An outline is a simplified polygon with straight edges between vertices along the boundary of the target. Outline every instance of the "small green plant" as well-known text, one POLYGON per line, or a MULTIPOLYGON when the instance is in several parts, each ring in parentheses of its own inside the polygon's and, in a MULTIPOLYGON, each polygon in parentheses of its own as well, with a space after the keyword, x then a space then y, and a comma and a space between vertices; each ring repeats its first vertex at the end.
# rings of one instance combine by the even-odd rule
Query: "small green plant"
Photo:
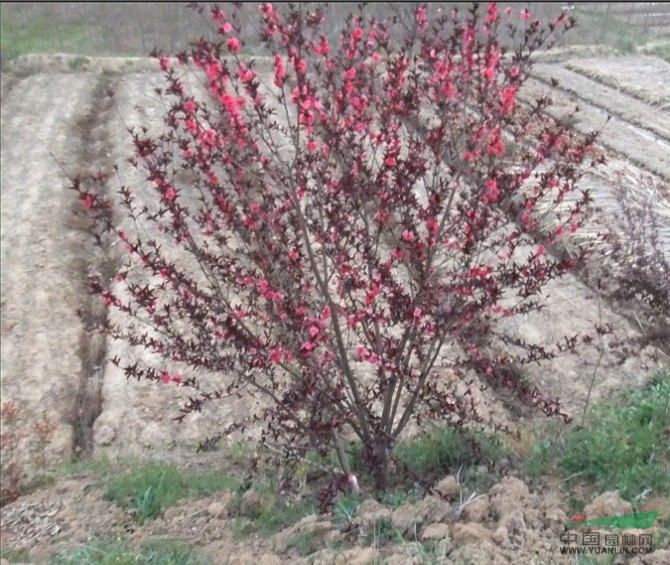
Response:
POLYGON ((382 546, 389 543, 402 541, 403 537, 400 531, 394 526, 389 518, 383 518, 377 522, 367 536, 367 543, 376 547, 382 546))
POLYGON ((90 63, 90 59, 88 57, 78 56, 73 59, 69 61, 68 65, 71 70, 77 71, 88 65, 90 63))
POLYGON ((159 516, 162 509, 161 503, 159 499, 167 469, 163 474, 157 486, 154 489, 154 485, 150 485, 142 495, 136 497, 134 506, 136 511, 135 518, 140 524, 159 516))
POLYGON ((597 556, 597 557, 581 555, 577 557, 576 565, 612 565, 615 561, 616 555, 597 556))
POLYGON ((651 49, 646 49, 645 52, 647 54, 656 56, 663 59, 668 62, 670 62, 670 40, 653 46, 651 49))
POLYGON ((179 499, 190 497, 197 497, 206 496, 215 492, 236 487, 238 483, 229 476, 216 473, 192 473, 186 474, 175 467, 156 464, 149 464, 132 470, 119 476, 112 477, 108 482, 105 499, 114 501, 122 507, 131 511, 137 521, 141 523, 159 516, 163 509, 175 505, 179 499))
POLYGON ((174 540, 163 540, 144 543, 138 550, 132 549, 125 540, 115 539, 94 539, 67 553, 60 553, 51 561, 52 565, 207 565, 208 561, 205 557, 197 554, 190 548, 181 542, 174 540))
POLYGON ((288 543, 288 549, 295 549, 301 557, 308 556, 322 549, 321 545, 317 539, 310 533, 306 532, 299 532, 294 535, 288 543))
POLYGON ((335 520, 339 522, 345 522, 351 520, 355 515, 361 500, 357 497, 343 497, 335 504, 334 513, 335 520))
POLYGON ((266 536, 271 535, 294 524, 306 516, 317 513, 317 501, 309 496, 297 498, 292 496, 278 495, 279 487, 275 476, 271 472, 269 477, 255 482, 251 488, 257 502, 253 504, 251 508, 244 501, 246 494, 238 490, 230 502, 228 508, 230 514, 236 518, 233 531, 235 539, 241 539, 253 533, 257 533, 266 536))

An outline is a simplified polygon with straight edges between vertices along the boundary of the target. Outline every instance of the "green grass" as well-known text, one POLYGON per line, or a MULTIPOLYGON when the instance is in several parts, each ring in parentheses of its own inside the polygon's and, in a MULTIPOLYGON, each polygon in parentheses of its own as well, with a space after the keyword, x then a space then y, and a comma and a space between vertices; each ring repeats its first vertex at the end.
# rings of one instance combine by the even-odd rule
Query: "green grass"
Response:
POLYGON ((448 428, 433 426, 421 436, 399 443, 394 451, 394 456, 399 464, 407 466, 412 472, 424 477, 436 477, 441 478, 446 474, 455 470, 462 466, 469 467, 490 461, 495 461, 506 454, 500 437, 479 432, 466 431, 461 432, 448 428), (479 448, 479 453, 474 453, 472 447, 474 442, 479 448))
POLYGON ((236 538, 240 539, 253 533, 257 533, 263 536, 269 536, 293 525, 306 516, 318 513, 316 501, 306 498, 296 501, 292 501, 277 495, 274 486, 257 484, 253 488, 262 492, 263 503, 258 509, 257 514, 253 517, 242 517, 238 511, 242 496, 240 492, 230 505, 231 514, 236 516, 234 534, 236 538))
POLYGON ((561 437, 551 438, 537 444, 531 453, 527 465, 527 471, 530 476, 540 476, 556 469, 565 477, 577 477, 593 484, 602 490, 618 490, 623 498, 630 500, 649 488, 656 494, 670 493, 670 371, 656 373, 646 386, 630 390, 610 400, 603 401, 594 405, 587 423, 583 428, 575 426, 561 437))
POLYGON ((0 550, 0 558, 7 561, 11 563, 26 563, 29 559, 29 554, 28 550, 19 550, 11 549, 3 546, 0 550))
POLYGON ((307 532, 299 532, 290 539, 287 545, 287 549, 295 549, 299 555, 304 557, 312 554, 322 549, 323 549, 321 542, 311 533, 307 532))
POLYGON ((659 44, 652 48, 644 51, 647 54, 652 55, 661 58, 670 63, 670 41, 666 41, 665 43, 659 44))
POLYGON ((196 553, 186 545, 175 540, 163 540, 144 543, 138 550, 132 549, 125 540, 94 539, 69 552, 59 554, 51 560, 51 565, 208 565, 209 561, 203 556, 196 553))
POLYGON ((131 511, 138 522, 143 523, 159 516, 164 508, 176 505, 180 499, 203 497, 222 490, 235 488, 238 484, 236 480, 227 475, 214 472, 202 473, 182 472, 175 466, 152 463, 108 479, 105 499, 115 502, 122 507, 131 511))
POLYGON ((47 16, 40 14, 19 13, 2 9, 0 21, 0 48, 3 60, 7 61, 28 53, 57 52, 65 52, 86 54, 94 51, 94 46, 99 34, 89 26, 77 24, 62 24, 54 25, 47 16))
POLYGON ((566 44, 590 44, 607 45, 613 47, 622 53, 633 53, 636 47, 657 39, 656 35, 648 32, 644 34, 642 25, 630 24, 625 22, 611 14, 604 12, 596 15, 584 13, 578 10, 575 15, 577 19, 578 29, 566 35, 566 44))

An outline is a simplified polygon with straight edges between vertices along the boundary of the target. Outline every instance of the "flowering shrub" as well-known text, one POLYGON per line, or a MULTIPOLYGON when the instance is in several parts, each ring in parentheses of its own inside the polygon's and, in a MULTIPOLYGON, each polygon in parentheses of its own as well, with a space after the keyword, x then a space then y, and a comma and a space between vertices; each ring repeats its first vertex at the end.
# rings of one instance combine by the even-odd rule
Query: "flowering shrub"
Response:
POLYGON ((135 323, 106 327, 109 334, 191 368, 192 374, 177 375, 136 363, 123 367, 129 377, 176 383, 193 391, 178 420, 229 394, 247 391, 265 398, 265 406, 227 431, 262 421, 264 442, 292 460, 312 449, 323 455, 336 454, 342 473, 333 477, 333 488, 356 485, 344 445, 354 436, 362 446, 361 460, 379 488, 387 486, 394 442, 411 420, 438 419, 456 427, 479 420, 471 379, 461 388, 469 371, 516 391, 551 415, 560 414, 559 406, 519 379, 510 366, 546 359, 575 346, 575 338, 553 345, 512 342, 524 354, 505 354, 496 345, 506 341, 495 329, 496 320, 540 309, 542 287, 578 266, 581 256, 555 257, 546 252, 561 233, 578 229, 587 195, 575 194, 580 165, 595 136, 578 141, 565 128, 543 118, 546 97, 523 109, 516 96, 528 77, 532 53, 575 23, 563 15, 545 28, 527 12, 501 13, 493 2, 484 10, 442 12, 436 7, 418 6, 411 22, 369 20, 363 11, 350 16, 336 46, 327 40, 320 8, 260 6, 260 38, 271 58, 269 74, 258 71, 259 62, 246 59, 236 20, 216 7, 208 9, 222 39, 216 43, 200 40, 174 62, 157 52, 165 77, 166 131, 154 137, 145 130, 132 132, 135 150, 131 163, 143 171, 158 200, 152 209, 127 187, 120 188, 122 205, 136 226, 155 226, 160 237, 124 231, 111 221, 112 204, 102 191, 77 178, 74 185, 93 222, 96 238, 116 237, 125 244, 129 259, 112 286, 95 277, 90 288, 135 323), (191 63, 200 72, 208 94, 200 97, 188 91, 181 76, 191 63), (227 388, 213 388, 197 375, 205 371, 229 376, 227 388), (174 245, 198 268, 187 268, 165 250, 174 245), (505 49, 500 40, 505 33, 522 38, 514 50, 505 49), (193 181, 180 187, 174 177, 187 171, 193 181), (132 269, 145 271, 147 278, 142 284, 129 275, 132 269), (542 217, 552 217, 551 229, 540 229, 542 217), (569 196, 572 205, 558 207, 569 196))

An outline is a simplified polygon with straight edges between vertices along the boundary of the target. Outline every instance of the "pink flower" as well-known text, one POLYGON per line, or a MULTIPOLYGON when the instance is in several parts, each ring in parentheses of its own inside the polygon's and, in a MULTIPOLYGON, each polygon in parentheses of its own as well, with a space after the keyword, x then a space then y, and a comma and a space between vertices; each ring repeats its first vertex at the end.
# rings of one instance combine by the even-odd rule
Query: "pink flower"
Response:
POLYGON ((274 348, 272 349, 271 349, 269 354, 271 361, 275 363, 279 363, 281 360, 281 353, 279 349, 274 348))
POLYGON ((419 29, 420 31, 424 31, 427 25, 427 19, 425 7, 421 6, 417 8, 417 22, 419 25, 419 29))
POLYGON ((385 159, 385 164, 390 167, 397 165, 396 164, 396 160, 394 157, 390 156, 385 159))
POLYGON ((305 74, 307 70, 307 64, 305 60, 303 59, 298 59, 294 62, 294 66, 296 70, 299 74, 305 74))
POLYGON ((537 256, 542 256, 546 254, 546 248, 543 246, 541 245, 537 248, 536 252, 537 256))
POLYGON ((171 185, 166 192, 165 196, 167 200, 173 201, 176 197, 176 193, 173 187, 171 185))
POLYGON ((509 72, 512 77, 517 77, 519 74, 519 68, 516 66, 512 66, 509 72))
POLYGON ((381 58, 379 54, 376 52, 375 51, 372 55, 372 59, 375 63, 379 62, 380 58, 381 58))
POLYGON ((83 200, 83 204, 86 209, 90 209, 92 207, 93 203, 93 198, 90 194, 86 194, 86 195, 83 200))
POLYGON ((487 189, 487 198, 489 202, 497 202, 499 195, 499 190, 495 179, 488 179, 486 183, 487 189))
POLYGON ((419 319, 422 317, 422 310, 420 307, 416 307, 414 310, 413 315, 414 318, 419 319))
POLYGON ((169 59, 166 57, 162 57, 160 60, 160 65, 161 69, 165 71, 168 70, 169 66, 169 59))
POLYGON ((308 331, 310 337, 314 339, 319 333, 319 328, 318 328, 315 326, 311 326, 308 331))
POLYGON ((487 23, 491 23, 495 22, 498 18, 498 13, 497 4, 494 2, 489 2, 488 12, 486 17, 485 20, 487 23))
POLYGON ((193 100, 189 100, 185 102, 184 107, 185 111, 189 113, 191 113, 195 111, 197 106, 193 100))
POLYGON ((415 238, 415 236, 413 232, 408 230, 405 230, 402 235, 402 239, 407 242, 412 242, 415 238))
POLYGON ((313 46, 313 50, 315 54, 320 55, 324 55, 324 56, 328 54, 330 50, 330 46, 328 40, 323 36, 321 36, 319 44, 313 46))
POLYGON ((231 24, 228 21, 218 28, 221 29, 219 30, 226 34, 231 32, 232 28, 231 24))
POLYGON ((492 139, 490 143, 488 148, 488 152, 493 155, 500 157, 504 154, 504 150, 505 148, 504 143, 500 137, 492 139))
POLYGON ((352 36, 352 38, 356 41, 360 40, 363 36, 364 33, 362 28, 357 28, 353 31, 352 36))
POLYGON ((254 70, 249 69, 245 64, 240 64, 238 70, 238 75, 242 82, 247 83, 251 82, 255 76, 254 70))
POLYGON ((433 235, 437 233, 438 229, 438 225, 437 221, 433 218, 428 218, 426 221, 426 227, 429 233, 433 235))
POLYGON ((510 15, 512 11, 512 7, 511 6, 507 6, 504 11, 506 15, 510 15))
POLYGON ((309 142, 308 147, 309 151, 313 151, 311 152, 317 151, 318 147, 318 143, 315 141, 313 140, 309 142))
POLYGON ((274 84, 279 87, 282 87, 284 84, 286 76, 283 60, 281 55, 276 55, 274 61, 275 66, 274 79, 274 84))
POLYGON ((508 114, 513 108, 517 92, 517 88, 509 86, 504 88, 503 89, 501 97, 501 111, 503 115, 508 114))
POLYGON ((230 51, 235 54, 239 53, 240 49, 240 41, 236 38, 230 38, 227 42, 227 46, 230 51))
POLYGON ((403 251, 398 248, 396 248, 391 254, 393 258, 394 258, 397 260, 402 260, 402 259, 404 255, 403 251))
POLYGON ((356 74, 356 69, 352 67, 353 68, 348 69, 344 74, 344 78, 347 80, 351 80, 355 78, 356 74))
POLYGON ((524 21, 529 21, 530 19, 530 13, 527 9, 523 9, 521 12, 521 19, 524 21))

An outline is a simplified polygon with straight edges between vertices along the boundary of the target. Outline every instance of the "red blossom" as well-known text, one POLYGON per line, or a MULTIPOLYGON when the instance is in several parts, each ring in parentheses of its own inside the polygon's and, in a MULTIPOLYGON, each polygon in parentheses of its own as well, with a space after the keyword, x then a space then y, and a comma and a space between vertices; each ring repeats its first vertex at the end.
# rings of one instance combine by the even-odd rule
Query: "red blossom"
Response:
POLYGON ((227 46, 230 51, 235 54, 239 53, 241 46, 240 42, 236 37, 235 39, 234 37, 227 40, 227 46))

